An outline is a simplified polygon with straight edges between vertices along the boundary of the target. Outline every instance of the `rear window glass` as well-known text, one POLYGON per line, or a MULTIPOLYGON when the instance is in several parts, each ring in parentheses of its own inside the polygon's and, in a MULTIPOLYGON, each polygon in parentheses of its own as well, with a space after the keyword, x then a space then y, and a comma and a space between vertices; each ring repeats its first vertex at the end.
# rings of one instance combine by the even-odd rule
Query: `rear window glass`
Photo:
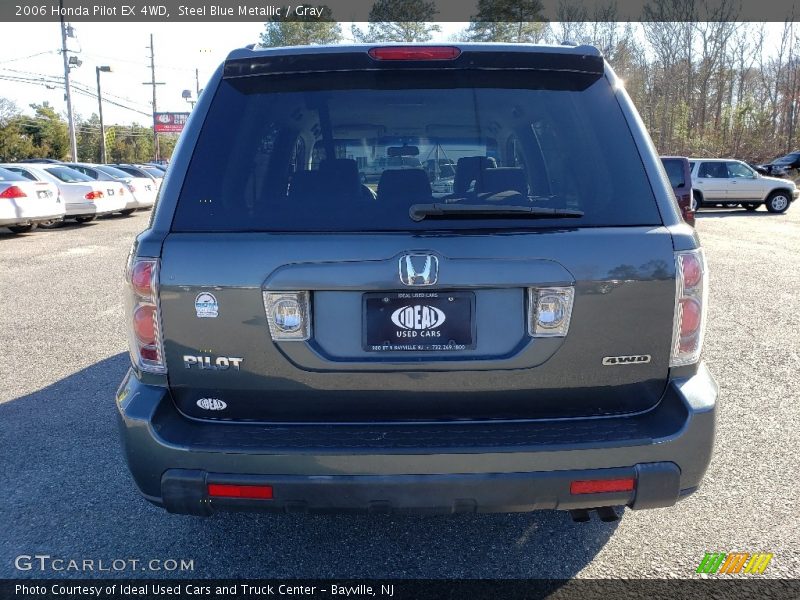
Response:
POLYGON ((408 230, 633 225, 653 225, 662 222, 636 146, 608 82, 602 78, 591 81, 570 74, 463 71, 455 72, 359 72, 324 75, 265 76, 223 80, 217 90, 194 151, 181 192, 173 224, 175 231, 404 231, 408 230), (488 218, 483 216, 413 220, 408 213, 412 205, 431 203, 530 206, 584 211, 584 217, 565 219, 488 218))
POLYGON ((45 167, 45 171, 62 181, 68 183, 83 182, 94 181, 92 178, 76 170, 66 167, 57 166, 55 167, 45 167))
POLYGON ((126 179, 131 177, 131 175, 122 170, 118 168, 106 165, 97 166, 97 170, 103 173, 105 173, 113 177, 118 178, 126 179))
POLYGON ((0 167, 0 181, 24 181, 27 179, 19 174, 0 167))
POLYGON ((683 161, 675 159, 662 159, 663 164, 671 185, 674 188, 685 186, 686 181, 685 180, 684 165, 683 161))
POLYGON ((163 178, 165 172, 157 168, 153 167, 142 166, 141 169, 150 175, 157 178, 163 178))

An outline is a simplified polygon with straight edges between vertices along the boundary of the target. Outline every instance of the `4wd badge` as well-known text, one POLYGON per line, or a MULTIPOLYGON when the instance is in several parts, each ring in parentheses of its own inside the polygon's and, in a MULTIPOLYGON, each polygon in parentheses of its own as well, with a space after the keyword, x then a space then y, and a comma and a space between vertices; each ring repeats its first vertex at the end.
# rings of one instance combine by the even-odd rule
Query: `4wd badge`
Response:
POLYGON ((640 364, 650 363, 651 359, 651 355, 629 355, 625 356, 607 356, 602 359, 602 364, 605 366, 621 365, 640 364))

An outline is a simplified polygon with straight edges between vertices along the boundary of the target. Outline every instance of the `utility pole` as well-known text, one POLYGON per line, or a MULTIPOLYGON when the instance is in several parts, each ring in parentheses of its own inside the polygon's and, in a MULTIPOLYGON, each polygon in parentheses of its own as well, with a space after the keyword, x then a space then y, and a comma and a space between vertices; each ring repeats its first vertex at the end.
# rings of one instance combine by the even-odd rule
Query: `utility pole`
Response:
POLYGON ((69 133, 71 153, 71 159, 74 163, 78 161, 76 134, 72 104, 70 77, 70 68, 67 53, 67 30, 63 15, 63 0, 59 0, 62 15, 60 18, 62 45, 62 55, 64 68, 65 88, 65 94, 67 105, 67 110, 69 133))
MULTIPOLYGON (((154 116, 157 111, 157 102, 156 85, 164 85, 164 82, 156 82, 155 71, 155 63, 154 58, 155 54, 154 49, 153 34, 150 34, 150 45, 147 47, 150 51, 150 57, 151 82, 144 82, 143 85, 148 85, 152 86, 152 104, 154 116)), ((160 152, 158 135, 155 128, 155 118, 153 121, 153 134, 155 158, 156 162, 160 157, 160 152)))
POLYGON ((199 70, 197 67, 195 70, 196 90, 196 99, 199 99, 200 90, 199 83, 199 70))
POLYGON ((100 150, 100 162, 104 164, 107 162, 106 139, 102 107, 101 78, 100 76, 101 72, 111 72, 112 68, 109 66, 96 66, 97 89, 98 95, 98 102, 100 126, 101 131, 100 150))

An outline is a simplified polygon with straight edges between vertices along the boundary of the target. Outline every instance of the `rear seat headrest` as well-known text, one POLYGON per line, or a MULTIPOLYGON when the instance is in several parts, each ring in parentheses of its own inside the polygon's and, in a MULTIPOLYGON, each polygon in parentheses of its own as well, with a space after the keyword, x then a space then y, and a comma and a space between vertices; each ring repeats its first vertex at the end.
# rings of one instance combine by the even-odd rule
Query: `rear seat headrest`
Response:
POLYGON ((432 192, 427 173, 422 169, 392 169, 384 170, 378 183, 377 200, 389 202, 407 200, 416 202, 421 201, 431 200, 432 192))

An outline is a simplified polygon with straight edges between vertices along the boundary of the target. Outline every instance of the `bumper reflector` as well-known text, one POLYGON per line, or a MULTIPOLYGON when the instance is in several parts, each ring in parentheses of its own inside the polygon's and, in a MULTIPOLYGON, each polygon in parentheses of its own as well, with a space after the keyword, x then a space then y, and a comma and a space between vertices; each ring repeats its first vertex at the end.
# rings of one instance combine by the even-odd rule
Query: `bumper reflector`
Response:
POLYGON ((207 488, 209 497, 234 498, 261 499, 273 499, 273 490, 271 486, 257 485, 242 485, 220 484, 208 484, 207 488))
POLYGON ((570 487, 570 493, 573 495, 597 493, 617 492, 632 491, 635 487, 635 478, 626 478, 624 479, 584 480, 571 482, 570 487))

